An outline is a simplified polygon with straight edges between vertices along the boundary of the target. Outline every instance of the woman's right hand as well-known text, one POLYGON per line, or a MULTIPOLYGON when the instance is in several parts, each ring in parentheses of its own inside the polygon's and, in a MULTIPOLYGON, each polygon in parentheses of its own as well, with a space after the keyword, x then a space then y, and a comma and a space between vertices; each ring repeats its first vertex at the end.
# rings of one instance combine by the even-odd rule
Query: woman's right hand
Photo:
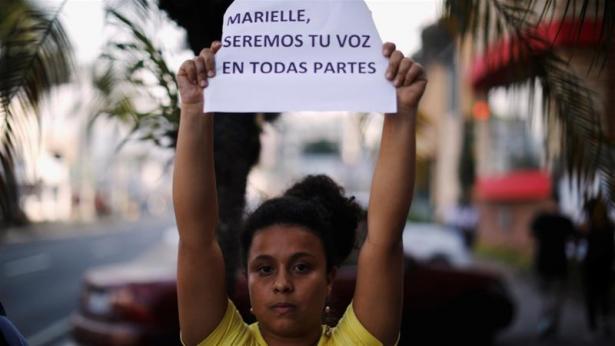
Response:
POLYGON ((214 41, 209 48, 204 48, 199 55, 189 60, 184 61, 180 67, 177 76, 177 81, 182 105, 203 105, 204 100, 203 95, 203 89, 207 87, 209 78, 215 77, 215 55, 222 45, 219 41, 214 41))

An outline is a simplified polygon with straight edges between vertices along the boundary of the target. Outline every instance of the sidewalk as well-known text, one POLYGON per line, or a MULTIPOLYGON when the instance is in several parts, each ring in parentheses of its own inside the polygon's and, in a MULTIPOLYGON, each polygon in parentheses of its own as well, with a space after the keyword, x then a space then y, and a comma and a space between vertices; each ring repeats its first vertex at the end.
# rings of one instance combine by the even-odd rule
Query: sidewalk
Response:
MULTIPOLYGON (((557 336, 547 340, 539 340, 536 333, 536 327, 539 320, 542 303, 541 297, 533 280, 528 273, 520 273, 516 270, 503 264, 483 260, 477 260, 477 265, 500 273, 505 279, 516 303, 516 314, 512 324, 498 336, 495 344, 499 346, 543 345, 554 346, 592 346, 613 345, 615 341, 612 335, 610 340, 602 336, 592 336, 587 328, 583 303, 579 299, 578 295, 568 294, 562 310, 559 332, 557 336)), ((610 324, 613 325, 613 317, 610 324)))

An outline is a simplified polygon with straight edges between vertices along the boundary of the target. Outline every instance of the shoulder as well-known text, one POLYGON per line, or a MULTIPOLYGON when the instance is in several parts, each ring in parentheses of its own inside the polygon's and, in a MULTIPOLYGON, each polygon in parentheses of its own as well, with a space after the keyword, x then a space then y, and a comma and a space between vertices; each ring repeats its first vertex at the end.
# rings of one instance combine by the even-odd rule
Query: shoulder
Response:
POLYGON ((9 319, 2 315, 0 315, 0 345, 4 345, 5 343, 8 345, 23 346, 28 345, 25 339, 14 325, 9 319))
POLYGON ((331 333, 324 333, 319 346, 357 345, 374 346, 381 346, 382 344, 379 340, 368 331, 359 320, 354 312, 352 303, 351 303, 335 328, 331 329, 331 333))
POLYGON ((544 213, 539 213, 535 215, 532 221, 532 227, 537 228, 543 227, 543 223, 548 219, 548 215, 547 215, 544 213))
POLYGON ((227 304, 227 308, 224 316, 216 328, 202 341, 197 346, 222 345, 230 344, 237 345, 245 345, 254 346, 258 345, 253 332, 249 326, 244 322, 242 317, 232 301, 229 299, 227 304))

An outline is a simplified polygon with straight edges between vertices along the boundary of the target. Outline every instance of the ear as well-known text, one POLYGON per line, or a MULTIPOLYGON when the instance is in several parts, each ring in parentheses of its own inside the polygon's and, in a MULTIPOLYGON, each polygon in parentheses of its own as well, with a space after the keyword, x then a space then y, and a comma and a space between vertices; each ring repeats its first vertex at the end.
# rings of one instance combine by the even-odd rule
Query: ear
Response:
POLYGON ((327 284, 328 294, 330 294, 332 289, 333 282, 335 279, 337 272, 337 267, 332 267, 328 274, 327 275, 327 284))

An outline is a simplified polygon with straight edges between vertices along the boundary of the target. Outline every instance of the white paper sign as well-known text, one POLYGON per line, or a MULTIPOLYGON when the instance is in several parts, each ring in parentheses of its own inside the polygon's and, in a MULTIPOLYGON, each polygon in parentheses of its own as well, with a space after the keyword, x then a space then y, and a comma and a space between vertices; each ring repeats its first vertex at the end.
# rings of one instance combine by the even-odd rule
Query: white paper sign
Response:
POLYGON ((382 54, 382 43, 372 19, 370 11, 362 0, 236 0, 228 9, 224 17, 222 45, 216 56, 216 75, 205 90, 205 111, 234 112, 336 111, 396 112, 395 87, 384 77, 388 62, 382 54))

